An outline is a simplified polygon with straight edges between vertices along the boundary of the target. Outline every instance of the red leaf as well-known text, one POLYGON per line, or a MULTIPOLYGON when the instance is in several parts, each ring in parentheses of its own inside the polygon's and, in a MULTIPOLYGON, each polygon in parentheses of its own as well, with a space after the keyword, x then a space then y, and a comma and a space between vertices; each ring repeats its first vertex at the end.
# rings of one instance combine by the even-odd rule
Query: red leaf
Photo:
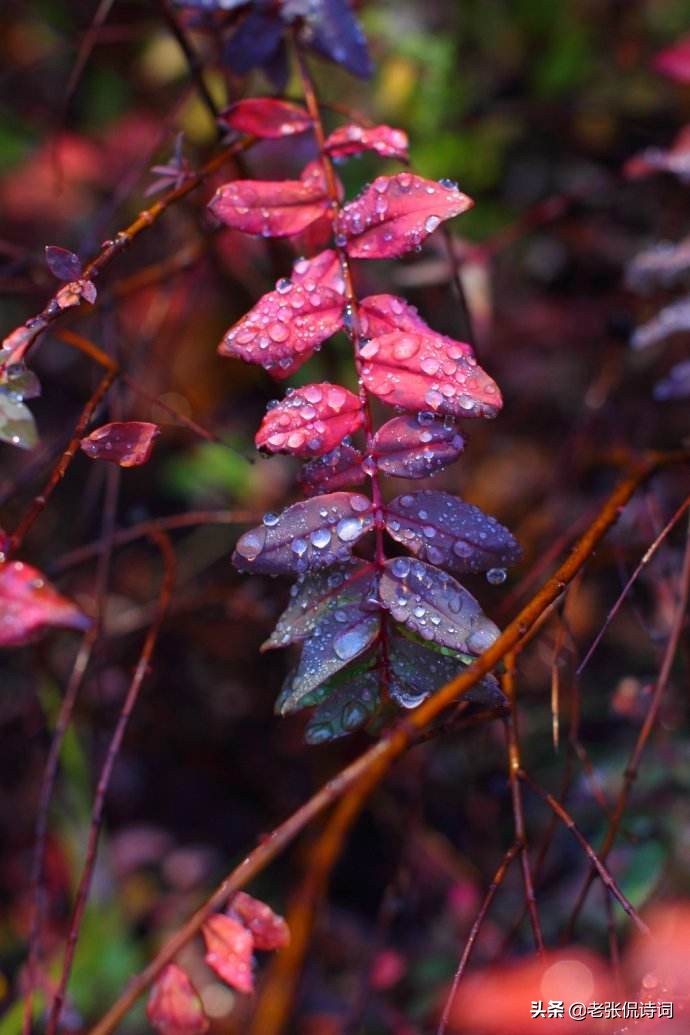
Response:
POLYGON ((375 436, 372 450, 378 468, 389 475, 413 479, 425 478, 456 460, 464 448, 464 440, 454 425, 420 415, 395 417, 380 428, 375 436))
POLYGON ((285 947, 290 942, 290 933, 285 919, 274 912, 268 905, 244 892, 240 891, 233 898, 228 913, 239 920, 251 933, 255 948, 269 951, 285 947))
POLYGON ((690 84, 690 34, 686 34, 674 43, 657 54, 652 63, 655 70, 679 83, 690 84))
POLYGON ((344 305, 344 282, 335 250, 326 250, 310 260, 300 259, 294 265, 291 279, 284 278, 278 281, 275 290, 264 295, 242 319, 228 330, 219 348, 220 355, 239 357, 246 361, 260 364, 276 378, 284 378, 292 374, 310 357, 323 341, 341 328, 344 305))
POLYGON ((365 362, 362 368, 362 378, 368 390, 388 404, 414 411, 430 411, 454 417, 495 417, 503 403, 496 383, 477 365, 476 360, 465 353, 466 346, 434 334, 406 333, 392 332, 372 339, 361 347, 360 355, 365 362))
POLYGON ((220 120, 233 129, 261 138, 277 138, 302 133, 311 127, 312 121, 307 112, 299 106, 288 102, 272 98, 263 97, 244 99, 234 104, 221 114, 220 120))
POLYGON ((284 452, 303 458, 317 457, 329 452, 344 438, 363 426, 364 416, 359 398, 347 389, 326 383, 312 384, 294 390, 281 402, 269 409, 255 438, 256 445, 273 453, 284 452))
POLYGON ((57 626, 83 630, 89 628, 90 620, 73 603, 58 593, 38 569, 22 562, 5 562, 0 565, 0 647, 19 646, 30 642, 47 626, 57 626))
POLYGON ((152 987, 146 1011, 149 1020, 153 1027, 163 1035, 202 1035, 209 1027, 200 999, 190 979, 182 968, 173 963, 167 965, 152 987))
POLYGON ((159 435, 159 428, 155 423, 136 421, 114 422, 98 427, 80 442, 81 448, 91 459, 106 460, 117 464, 122 467, 130 467, 139 466, 147 462, 151 455, 154 439, 159 435))
POLYGON ((333 158, 344 158, 371 150, 383 157, 407 161, 409 143, 407 135, 404 131, 385 125, 365 128, 351 123, 332 132, 325 142, 325 148, 333 158))
POLYGON ((348 255, 359 258, 396 258, 415 248, 446 219, 453 217, 470 208, 474 202, 450 181, 434 182, 406 172, 389 177, 379 177, 356 199, 345 206, 338 217, 336 228, 337 234, 347 246, 348 255))
POLYGON ((387 294, 381 294, 364 298, 360 304, 360 330, 362 337, 373 338, 394 331, 420 333, 446 344, 449 350, 453 348, 460 349, 465 355, 472 356, 474 351, 469 344, 457 341, 430 328, 419 315, 416 308, 402 298, 387 294))
POLYGON ((320 162, 311 162, 303 171, 299 180, 272 181, 244 180, 230 182, 220 187, 209 204, 210 209, 222 223, 237 230, 266 237, 281 237, 299 234, 328 210, 330 204, 320 162))
POLYGON ((205 921, 202 930, 207 949, 205 960, 214 972, 238 992, 252 993, 254 985, 252 969, 253 958, 253 937, 250 931, 232 917, 221 914, 214 914, 205 921))
POLYGON ((331 492, 363 483, 366 477, 362 464, 364 457, 357 449, 346 444, 341 444, 325 455, 303 466, 298 482, 305 495, 310 496, 326 492, 331 492))

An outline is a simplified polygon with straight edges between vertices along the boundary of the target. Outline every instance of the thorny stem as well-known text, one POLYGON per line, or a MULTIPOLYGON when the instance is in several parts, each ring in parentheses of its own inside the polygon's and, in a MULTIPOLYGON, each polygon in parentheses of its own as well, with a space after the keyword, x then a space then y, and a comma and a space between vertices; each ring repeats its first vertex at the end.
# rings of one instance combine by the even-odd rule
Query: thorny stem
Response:
POLYGON ((172 597, 176 567, 174 551, 167 535, 157 532, 151 535, 161 552, 164 568, 163 579, 159 596, 157 613, 150 626, 113 732, 100 775, 93 804, 84 863, 73 906, 60 977, 51 1008, 46 1028, 46 1035, 55 1035, 59 1022, 69 980, 82 920, 88 897, 94 870, 106 796, 115 762, 131 715, 137 701, 142 684, 150 669, 150 664, 164 618, 172 597))
MULTIPOLYGON (((690 525, 689 521, 683 564, 680 576, 678 597, 673 621, 660 668, 646 715, 624 773, 624 780, 599 853, 599 859, 606 860, 616 840, 633 785, 636 779, 641 758, 657 719, 687 616, 687 610, 690 593, 690 525)), ((582 887, 572 912, 568 926, 568 934, 572 935, 577 918, 585 901, 595 875, 596 867, 593 863, 582 887)))
POLYGON ((436 1035, 446 1035, 450 1015, 457 993, 458 988, 467 967, 472 952, 487 914, 498 890, 502 883, 513 861, 522 851, 522 843, 517 839, 505 854, 493 877, 484 899, 476 916, 465 944, 460 961, 452 982, 451 989, 447 998, 436 1035))
MULTIPOLYGON (((225 164, 228 159, 249 149, 255 142, 255 137, 247 137, 229 145, 207 162, 198 172, 190 174, 183 183, 165 194, 149 207, 141 211, 134 221, 116 234, 114 238, 105 241, 97 255, 87 263, 82 272, 82 280, 91 280, 98 276, 104 268, 140 234, 154 225, 167 209, 193 191, 225 164)), ((49 301, 41 312, 28 320, 5 339, 2 345, 11 349, 9 355, 3 358, 0 373, 9 365, 23 360, 28 351, 41 333, 64 313, 71 310, 60 307, 57 292, 49 301)))
POLYGON ((198 932, 209 915, 224 904, 230 895, 248 883, 285 849, 313 819, 346 794, 361 780, 372 790, 386 774, 395 760, 403 754, 418 733, 423 730, 446 708, 470 689, 524 639, 541 615, 558 597, 582 568, 637 489, 662 467, 690 461, 690 450, 679 450, 666 453, 652 453, 637 461, 610 494, 593 521, 555 573, 522 609, 491 646, 480 657, 416 709, 400 720, 375 744, 338 773, 256 847, 245 859, 226 876, 206 901, 162 947, 147 967, 134 977, 116 1001, 90 1031, 90 1035, 109 1035, 163 969, 198 932))
POLYGON ((15 552, 21 545, 26 535, 42 512, 54 490, 62 479, 79 449, 80 442, 85 430, 98 406, 114 381, 117 373, 113 370, 108 370, 102 377, 95 390, 85 405, 66 448, 50 475, 41 493, 37 495, 17 526, 9 541, 8 554, 15 552))
MULTIPOLYGON (((339 186, 332 161, 325 148, 325 133, 314 85, 305 56, 295 35, 295 47, 306 106, 313 123, 314 133, 331 203, 330 216, 332 222, 334 247, 339 259, 345 286, 346 311, 349 317, 346 329, 353 347, 360 399, 363 413, 367 453, 371 454, 375 433, 370 399, 362 377, 362 363, 360 355, 361 338, 359 305, 350 262, 346 249, 339 241, 336 229, 336 221, 340 206, 339 186)), ((375 550, 375 563, 380 572, 383 567, 385 557, 384 542, 383 499, 377 469, 369 473, 371 483, 374 514, 375 550)), ((389 670, 386 616, 381 614, 380 636, 384 690, 387 694, 389 683, 389 670)))

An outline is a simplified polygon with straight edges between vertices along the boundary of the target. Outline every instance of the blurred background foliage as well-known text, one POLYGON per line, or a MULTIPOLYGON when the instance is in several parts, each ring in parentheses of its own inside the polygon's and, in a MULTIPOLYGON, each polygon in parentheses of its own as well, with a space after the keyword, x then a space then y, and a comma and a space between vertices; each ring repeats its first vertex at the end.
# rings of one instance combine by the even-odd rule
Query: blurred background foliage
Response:
MULTIPOLYGON (((666 175, 629 183, 620 172, 624 161, 645 146, 666 146, 690 115, 690 89, 664 80, 649 67, 652 56, 690 26, 687 0, 373 0, 359 9, 377 68, 372 83, 357 82, 330 64, 314 61, 321 97, 409 131, 413 169, 428 177, 454 177, 477 205, 451 226, 483 363, 503 388, 506 408, 494 424, 467 427, 469 445, 462 462, 432 483, 462 494, 509 525, 525 546, 525 562, 503 587, 471 584, 491 616, 504 623, 534 584, 522 581, 554 542, 593 509, 612 482, 620 449, 676 446, 687 432, 687 403, 653 401, 650 386, 688 347, 680 334, 664 350, 628 351, 629 333, 658 300, 633 297, 623 287, 623 266, 645 245, 688 232, 688 187, 666 175)), ((238 528, 203 526, 176 536, 179 569, 175 601, 113 779, 97 875, 71 987, 68 1025, 78 1031, 110 1002, 164 933, 173 929, 234 860, 366 744, 365 734, 320 749, 303 747, 303 716, 277 720, 271 710, 290 661, 257 652, 286 600, 285 585, 233 573, 228 558, 238 528)), ((121 361, 150 399, 117 387, 102 415, 160 421, 164 430, 150 465, 118 475, 80 456, 26 544, 25 554, 93 614, 95 562, 70 563, 69 551, 102 535, 103 493, 118 494, 113 514, 119 526, 194 508, 279 509, 296 494, 290 460, 254 458, 253 433, 274 390, 262 371, 216 357, 223 331, 289 268, 291 248, 217 231, 204 211, 213 183, 173 210, 103 277, 98 304, 78 328, 121 361), (199 443, 155 399, 217 431, 220 443, 199 443)), ((145 205, 151 165, 169 158, 178 132, 195 167, 216 147, 216 127, 190 82, 186 61, 154 3, 116 1, 88 46, 93 3, 5 0, 0 15, 0 321, 5 332, 40 308, 56 285, 43 261, 44 244, 60 244, 86 257, 145 205)), ((413 750, 372 800, 336 870, 303 979, 294 1030, 301 1035, 338 1033, 367 981, 366 1032, 427 1033, 486 883, 512 838, 502 733, 498 725, 413 750)), ((592 760, 594 782, 611 803, 639 727, 666 636, 683 538, 676 532, 658 554, 579 681, 574 670, 633 566, 685 493, 682 473, 669 473, 636 499, 552 623, 519 661, 523 750, 528 767, 555 792, 568 758, 575 704, 582 706, 580 737, 592 760), (555 666, 561 683, 561 740, 554 750, 550 696, 555 666)), ((46 954, 55 967, 85 839, 93 781, 151 613, 161 574, 157 557, 143 541, 116 550, 105 609, 105 629, 64 752, 51 829, 46 954)), ((0 785, 0 1034, 15 1035, 27 920, 28 870, 38 789, 52 721, 76 645, 72 634, 60 634, 2 657, 0 785)), ((611 866, 634 903, 690 892, 686 652, 678 666, 611 866)), ((65 443, 99 372, 50 333, 35 356, 44 394, 33 406, 42 440, 30 453, 3 449, 0 479, 3 525, 11 529, 65 443)), ((460 338, 466 331, 442 237, 436 234, 422 253, 398 264, 359 264, 361 293, 388 290, 407 295, 436 328, 460 338)), ((538 881, 545 936, 556 941, 587 865, 574 842, 559 830, 538 881)), ((478 943, 477 962, 531 948, 525 922, 505 946, 523 902, 515 869, 478 943)), ((198 945, 184 955, 218 1031, 246 1032, 249 1008, 205 972, 198 945)), ((217 66, 214 37, 189 29, 217 105, 271 89, 260 73, 240 81, 217 66)), ((302 139, 258 145, 245 160, 251 176, 286 178, 312 157, 310 142, 302 139)), ((251 889, 282 909, 308 857, 308 838, 251 889)), ((596 845, 607 823, 575 761, 567 805, 596 845)), ((293 381, 352 378, 346 339, 334 340, 293 381)), ((607 920, 595 887, 578 931, 589 946, 604 948, 607 920)), ((388 167, 368 156, 341 168, 348 195, 388 167)), ((550 817, 529 797, 527 821, 538 848, 550 817)), ((128 1027, 143 1030, 142 1014, 134 1013, 128 1027)))

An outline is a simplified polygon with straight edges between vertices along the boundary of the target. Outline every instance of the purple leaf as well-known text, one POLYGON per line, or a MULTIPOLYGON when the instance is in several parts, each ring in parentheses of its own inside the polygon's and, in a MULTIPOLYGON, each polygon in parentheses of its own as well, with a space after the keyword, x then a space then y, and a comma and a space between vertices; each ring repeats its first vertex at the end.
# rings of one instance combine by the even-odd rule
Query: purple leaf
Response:
POLYGON ((520 547, 510 532, 494 518, 485 514, 476 506, 469 504, 446 492, 425 490, 395 497, 386 507, 385 522, 390 535, 421 559, 458 573, 476 573, 517 563, 521 554, 520 547))
POLYGON ((305 21, 301 36, 311 47, 358 77, 367 78, 371 75, 372 69, 365 38, 359 23, 351 11, 347 0, 313 0, 303 5, 305 21))
POLYGON ((475 598, 451 576, 437 568, 420 561, 399 557, 385 562, 379 589, 381 603, 396 620, 424 639, 463 653, 479 655, 498 638, 499 630, 484 614, 475 598))
POLYGON ((280 516, 266 514, 263 524, 243 534, 238 540, 232 561, 239 570, 268 574, 301 573, 325 568, 349 560, 354 543, 373 527, 373 509, 371 500, 359 493, 337 492, 294 504, 283 511, 280 516))
POLYGON ((334 491, 363 483, 366 477, 362 465, 364 457, 358 450, 344 442, 325 455, 304 465, 299 478, 299 484, 305 495, 310 496, 321 493, 334 491))
POLYGON ((305 739, 308 744, 323 743, 346 735, 365 724, 377 710, 380 700, 380 687, 378 672, 370 670, 352 676, 347 682, 333 688, 324 701, 315 711, 306 728, 305 739))
MULTIPOLYGON (((422 645, 398 633, 393 633, 389 638, 389 664, 391 676, 390 696, 403 708, 414 708, 460 673, 465 666, 462 660, 422 645)), ((487 706, 496 706, 504 701, 498 682, 493 675, 488 675, 463 696, 464 700, 487 706)))
POLYGON ((393 418, 380 428, 374 438, 372 452, 378 468, 389 475, 413 479, 424 478, 440 470, 457 459, 464 447, 464 440, 454 425, 436 419, 431 415, 421 413, 416 416, 404 416, 393 418))
POLYGON ((290 591, 291 600, 268 640, 262 646, 262 651, 286 646, 304 639, 311 634, 326 612, 347 603, 367 598, 372 594, 375 584, 375 567, 353 559, 341 567, 302 576, 290 591))
POLYGON ((303 645, 300 661, 297 669, 281 695, 279 706, 283 715, 305 706, 303 701, 336 673, 367 650, 380 634, 381 612, 376 604, 364 599, 326 612, 303 645))
POLYGON ((67 282, 77 280, 81 277, 82 263, 76 254, 59 246, 49 245, 45 247, 46 262, 53 275, 59 279, 67 282))
POLYGON ((251 11, 241 22, 229 41, 225 45, 223 51, 223 61, 236 75, 243 75, 255 68, 270 63, 275 57, 281 46, 284 29, 283 24, 273 14, 251 11))

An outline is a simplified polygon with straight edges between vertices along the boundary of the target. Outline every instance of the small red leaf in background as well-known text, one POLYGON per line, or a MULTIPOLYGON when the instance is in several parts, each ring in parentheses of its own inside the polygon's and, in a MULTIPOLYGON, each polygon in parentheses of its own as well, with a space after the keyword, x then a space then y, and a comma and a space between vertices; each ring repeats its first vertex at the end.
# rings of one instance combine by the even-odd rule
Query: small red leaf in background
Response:
POLYGON ((361 402, 357 396, 342 387, 325 382, 305 386, 294 390, 281 402, 269 409, 255 438, 256 446, 272 452, 286 452, 302 458, 310 458, 320 456, 330 451, 347 436, 362 427, 364 418, 361 402))
POLYGON ((274 950, 284 947, 289 943, 290 937, 289 929, 284 918, 274 912, 268 905, 244 892, 240 891, 233 898, 228 911, 230 915, 236 917, 251 933, 255 948, 262 950, 274 950))
POLYGON ((447 346, 448 350, 459 350, 469 356, 473 356, 473 348, 467 343, 461 342, 439 333, 430 328, 419 315, 415 307, 402 298, 387 294, 381 294, 364 298, 360 304, 360 329, 362 337, 373 338, 395 331, 419 333, 436 339, 447 346))
POLYGON ((237 990, 244 993, 252 993, 254 985, 252 968, 253 938, 252 933, 236 920, 227 915, 215 914, 204 923, 202 930, 207 949, 205 958, 207 963, 224 981, 237 990))
POLYGON ((32 641, 46 626, 56 626, 83 630, 89 628, 90 621, 75 604, 58 593, 38 569, 22 562, 5 562, 0 565, 0 647, 19 646, 32 641))
POLYGON ((299 485, 305 495, 312 496, 321 493, 327 493, 361 484, 365 481, 366 476, 362 465, 364 457, 358 450, 348 444, 341 444, 323 456, 304 465, 299 478, 299 485))
POLYGON ((147 462, 151 454, 154 440, 159 433, 159 428, 155 423, 136 421, 112 422, 97 428, 81 441, 81 448, 91 459, 106 460, 117 464, 122 467, 139 466, 147 462))
POLYGON ((190 979, 182 968, 173 963, 167 965, 152 987, 146 1011, 149 1020, 153 1027, 163 1035, 202 1035, 209 1027, 200 999, 190 979))
POLYGON ((45 247, 45 256, 47 265, 54 276, 61 280, 66 281, 78 280, 81 276, 82 264, 78 256, 74 253, 68 250, 58 246, 50 245, 45 247))
POLYGON ((330 204, 320 162, 311 162, 303 171, 299 180, 270 181, 252 180, 233 181, 220 187, 209 204, 209 208, 222 223, 237 230, 266 237, 281 237, 299 234, 326 212, 330 204))
POLYGON ((352 123, 339 128, 329 135, 325 142, 325 150, 335 159, 358 155, 367 151, 373 151, 382 157, 399 159, 407 162, 409 142, 407 135, 404 131, 385 125, 367 128, 352 123))
POLYGON ((686 84, 690 83, 690 34, 686 34, 680 38, 673 44, 657 54, 652 63, 656 71, 680 83, 686 84))
POLYGON ((345 302, 344 295, 345 286, 336 253, 332 250, 326 250, 310 260, 298 259, 293 268, 292 277, 279 280, 274 291, 265 294, 247 314, 227 331, 219 349, 221 355, 238 357, 246 361, 260 364, 276 378, 285 378, 295 371, 310 357, 323 341, 340 329, 345 302))
POLYGON ((378 468, 389 475, 413 479, 425 478, 456 460, 464 448, 464 440, 454 425, 420 414, 416 416, 395 417, 379 428, 374 439, 372 451, 378 468))
POLYGON ((356 199, 346 205, 338 216, 336 231, 346 245, 348 254, 357 258, 396 258, 415 248, 445 220, 460 214, 472 206, 473 202, 450 181, 434 182, 406 172, 388 177, 379 177, 356 199))
POLYGON ((465 352, 466 347, 459 343, 448 344, 441 336, 393 332, 372 339, 361 347, 360 356, 365 362, 362 368, 362 378, 368 390, 388 404, 414 411, 428 411, 453 417, 494 417, 502 406, 502 400, 498 386, 477 364, 476 360, 465 352))
POLYGON ((232 105, 220 115, 220 121, 233 129, 261 138, 277 138, 302 133, 311 127, 312 121, 307 112, 301 107, 295 104, 277 99, 264 97, 244 99, 232 105))

